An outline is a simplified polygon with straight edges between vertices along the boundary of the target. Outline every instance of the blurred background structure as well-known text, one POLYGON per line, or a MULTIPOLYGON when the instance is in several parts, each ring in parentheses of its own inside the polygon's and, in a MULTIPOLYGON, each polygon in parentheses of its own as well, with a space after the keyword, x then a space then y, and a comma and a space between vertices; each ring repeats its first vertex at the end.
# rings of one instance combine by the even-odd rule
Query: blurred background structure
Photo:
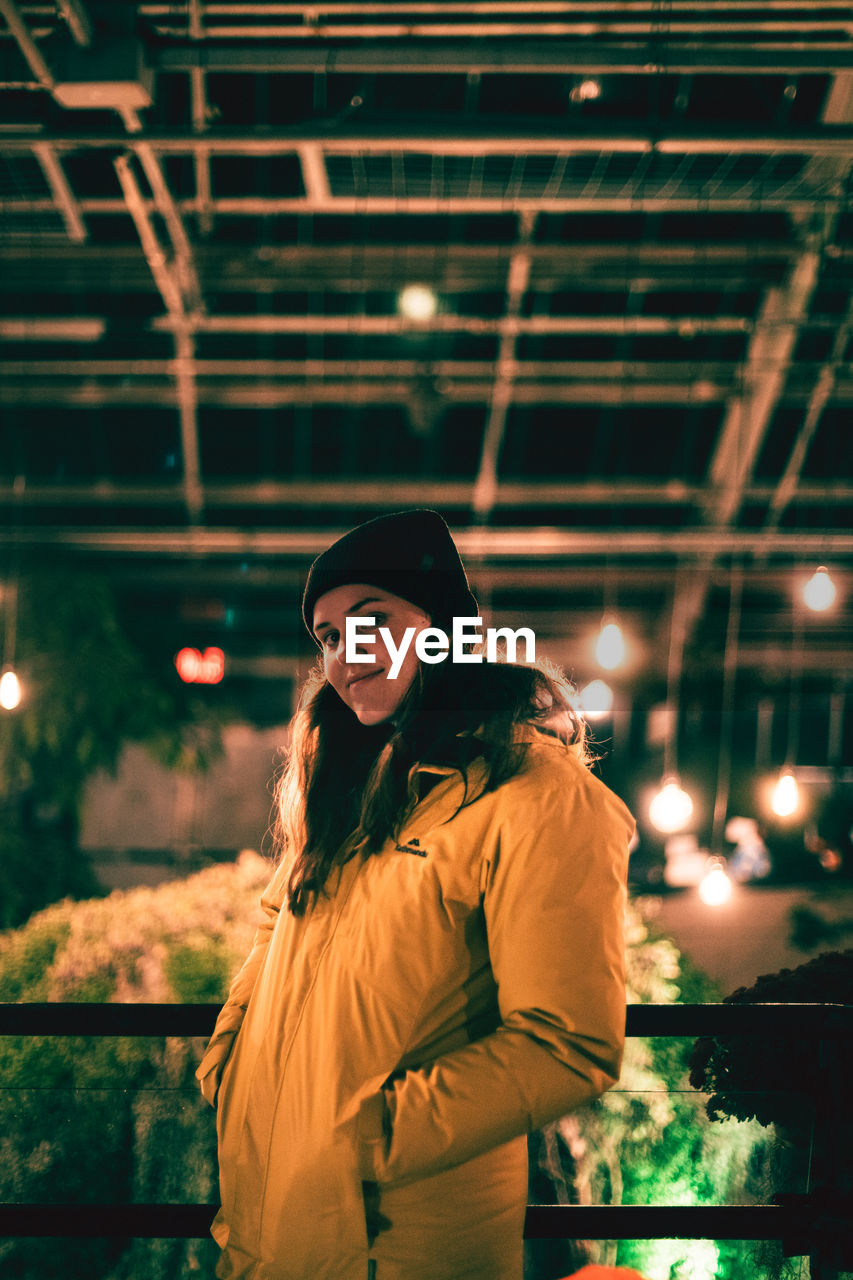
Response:
POLYGON ((540 649, 572 673, 599 743, 601 772, 641 819, 633 876, 638 887, 695 886, 718 855, 745 881, 839 883, 850 875, 853 423, 853 24, 848 0, 541 0, 254 2, 247 0, 0 0, 0 554, 6 694, 14 718, 39 701, 39 622, 25 635, 16 602, 38 571, 93 578, 110 589, 118 625, 161 690, 186 682, 199 708, 223 721, 224 754, 207 775, 154 773, 135 747, 109 755, 119 775, 91 774, 76 839, 105 863, 116 855, 166 874, 261 841, 277 744, 313 655, 297 609, 306 567, 322 547, 363 518, 413 505, 435 506, 452 526, 489 625, 533 626, 540 649), (669 782, 652 820, 648 803, 669 782))

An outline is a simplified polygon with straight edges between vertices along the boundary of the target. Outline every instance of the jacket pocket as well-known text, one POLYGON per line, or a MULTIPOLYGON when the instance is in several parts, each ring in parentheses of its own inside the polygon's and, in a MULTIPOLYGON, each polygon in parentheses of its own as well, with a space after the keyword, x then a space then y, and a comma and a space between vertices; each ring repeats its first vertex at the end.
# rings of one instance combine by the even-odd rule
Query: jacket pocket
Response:
POLYGON ((378 1181, 378 1172, 384 1167, 390 1142, 390 1117, 384 1093, 380 1089, 378 1093, 370 1095, 362 1101, 358 1114, 357 1129, 357 1140, 359 1173, 362 1181, 371 1182, 378 1181))
POLYGON ((216 1107, 223 1074, 230 1059, 237 1031, 230 1031, 214 1037, 207 1047, 195 1075, 199 1082, 202 1095, 212 1106, 216 1107))

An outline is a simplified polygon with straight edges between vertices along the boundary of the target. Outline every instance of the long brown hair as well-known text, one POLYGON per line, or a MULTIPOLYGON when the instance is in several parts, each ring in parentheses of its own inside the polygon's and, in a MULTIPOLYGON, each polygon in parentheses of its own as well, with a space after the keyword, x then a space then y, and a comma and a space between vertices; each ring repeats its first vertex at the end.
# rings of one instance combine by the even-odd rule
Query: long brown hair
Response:
POLYGON ((413 772, 420 763, 450 765, 460 770, 468 790, 468 767, 477 758, 485 764, 485 781, 476 794, 495 789, 521 769, 527 746, 513 733, 516 725, 536 723, 584 754, 585 726, 574 708, 573 690, 559 669, 544 661, 531 665, 503 662, 459 665, 447 661, 439 665, 421 666, 392 723, 364 727, 327 681, 320 661, 307 679, 292 727, 290 746, 276 790, 275 852, 291 862, 288 884, 289 910, 301 916, 323 890, 332 868, 359 854, 365 858, 379 851, 390 837, 396 837, 417 800, 413 772))

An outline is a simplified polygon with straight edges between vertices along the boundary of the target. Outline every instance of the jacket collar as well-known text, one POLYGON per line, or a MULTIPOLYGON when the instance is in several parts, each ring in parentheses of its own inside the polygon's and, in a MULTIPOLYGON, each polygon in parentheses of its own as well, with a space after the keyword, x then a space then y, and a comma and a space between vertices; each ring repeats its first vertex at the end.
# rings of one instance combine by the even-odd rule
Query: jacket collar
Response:
MULTIPOLYGON (((527 743, 538 742, 562 747, 562 741, 531 723, 515 724, 512 734, 512 740, 516 743, 527 743)), ((413 768, 413 773, 417 774, 426 773, 444 777, 455 775, 462 775, 459 766, 424 762, 419 762, 413 768)), ((466 730, 456 736, 460 738, 470 736, 481 737, 483 732, 481 728, 469 734, 466 730)), ((474 760, 472 764, 472 769, 476 767, 478 761, 474 760)))

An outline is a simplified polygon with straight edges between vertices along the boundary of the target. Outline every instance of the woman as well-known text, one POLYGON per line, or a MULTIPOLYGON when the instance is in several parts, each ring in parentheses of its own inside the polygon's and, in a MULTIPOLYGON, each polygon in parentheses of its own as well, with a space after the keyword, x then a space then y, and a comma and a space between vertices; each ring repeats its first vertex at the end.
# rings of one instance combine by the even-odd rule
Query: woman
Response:
POLYGON ((261 902, 267 917, 233 985, 198 1073, 206 1098, 217 1105, 222 1207, 212 1231, 223 1250, 218 1275, 232 1280, 521 1280, 527 1169, 525 1134, 602 1093, 618 1076, 624 1027, 623 896, 631 818, 622 803, 588 772, 566 687, 554 674, 507 663, 420 663, 411 642, 396 679, 388 676, 408 628, 452 630, 452 618, 476 615, 476 603, 446 524, 434 511, 410 511, 379 518, 351 531, 313 562, 303 598, 303 617, 322 654, 322 668, 306 685, 279 794, 280 864, 261 902), (346 617, 374 618, 358 626, 373 642, 359 654, 346 651, 346 617))

